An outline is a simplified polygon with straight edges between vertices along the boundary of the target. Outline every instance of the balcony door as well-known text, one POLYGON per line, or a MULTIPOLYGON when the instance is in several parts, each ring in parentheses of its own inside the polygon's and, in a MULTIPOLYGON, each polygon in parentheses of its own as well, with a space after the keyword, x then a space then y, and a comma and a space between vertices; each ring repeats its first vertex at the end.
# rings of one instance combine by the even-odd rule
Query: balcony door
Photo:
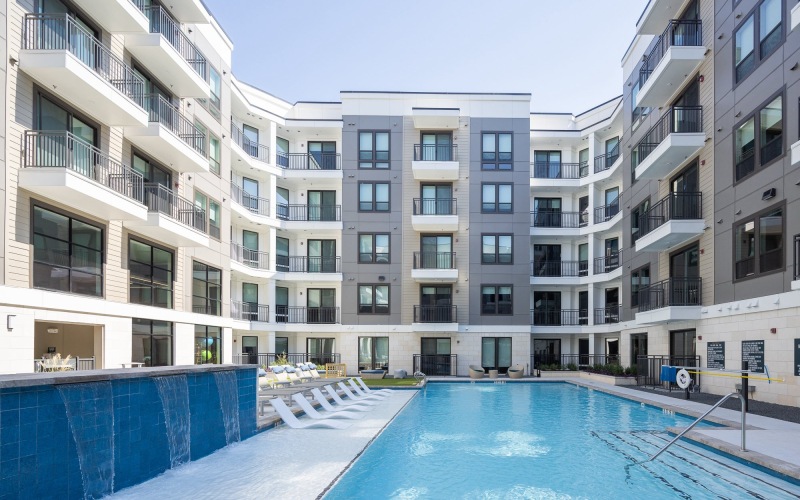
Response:
POLYGON ((259 248, 258 233, 253 231, 243 230, 242 233, 242 253, 243 263, 251 267, 258 267, 259 263, 259 257, 258 252, 259 248))
POLYGON ((589 196, 584 196, 579 198, 579 203, 580 225, 582 227, 588 225, 589 221, 589 196))
POLYGON ((289 190, 285 188, 276 187, 276 217, 280 219, 285 220, 289 218, 289 190))
POLYGON ((614 288, 609 288, 605 289, 605 323, 619 323, 619 288, 614 288))
POLYGON ((143 180, 145 184, 156 184, 165 188, 170 191, 172 187, 172 175, 170 171, 161 167, 148 159, 134 152, 132 166, 133 170, 139 173, 143 176, 143 180))
POLYGON ((699 182, 698 162, 695 160, 673 178, 670 183, 670 193, 672 196, 671 217, 675 219, 699 218, 702 217, 698 203, 698 198, 692 195, 700 191, 699 182))
POLYGON ((421 187, 421 205, 419 213, 422 215, 449 215, 453 214, 453 207, 452 184, 423 184, 421 187))
POLYGON ((534 368, 539 368, 543 365, 561 364, 561 339, 534 339, 533 351, 534 355, 534 368))
POLYGON ((38 165, 47 166, 66 167, 90 178, 94 178, 94 164, 96 159, 91 147, 96 145, 97 133, 96 129, 70 112, 41 95, 38 100, 38 129, 47 133, 38 136, 36 144, 36 161, 38 165))
POLYGON ((607 220, 615 216, 619 211, 619 188, 617 187, 605 190, 605 202, 604 219, 607 220))
POLYGON ((534 244, 534 261, 533 276, 543 276, 556 277, 561 276, 561 244, 534 244))
POLYGON ((588 275, 589 259, 589 246, 587 242, 583 244, 579 244, 578 249, 578 255, 579 276, 583 277, 588 275))
POLYGON ((421 147, 422 149, 420 157, 421 161, 453 161, 452 154, 452 133, 445 133, 423 132, 421 135, 421 147))
POLYGON ((687 366, 693 366, 696 354, 696 332, 693 328, 689 330, 679 330, 670 332, 670 350, 671 364, 687 366))
POLYGON ((58 0, 41 0, 38 4, 38 12, 50 17, 43 18, 39 28, 39 47, 44 50, 62 50, 67 49, 82 62, 91 68, 97 68, 102 61, 99 50, 93 42, 99 39, 99 32, 79 16, 76 12, 69 9, 65 4, 58 0), (66 23, 72 23, 71 27, 66 23))
POLYGON ((242 318, 251 321, 258 321, 258 285, 254 283, 242 283, 242 318))
POLYGON ((259 192, 259 185, 257 180, 244 177, 242 180, 242 190, 243 194, 242 201, 242 206, 243 206, 252 212, 258 212, 259 210, 258 204, 259 192))
POLYGON ((588 325, 589 301, 588 290, 578 291, 578 325, 588 325))
POLYGON ((258 364, 258 336, 242 336, 242 346, 243 362, 249 364, 258 364))
POLYGON ((534 325, 545 325, 556 326, 561 324, 561 293, 550 291, 534 291, 534 325))
MULTIPOLYGON (((289 296, 288 289, 289 288, 276 286, 275 289, 275 319, 276 323, 287 323, 289 313, 288 306, 289 302, 288 297, 289 296)), ((282 352, 281 350, 276 352, 282 352)))
POLYGON ((246 153, 252 157, 258 157, 259 132, 258 129, 247 124, 243 124, 243 148, 246 153))
POLYGON ((699 272, 699 244, 694 244, 689 247, 675 253, 670 256, 670 276, 672 279, 670 285, 670 305, 699 305, 700 301, 699 272))
POLYGON ((486 370, 498 370, 499 373, 506 373, 511 364, 512 350, 512 339, 509 337, 484 337, 482 340, 481 366, 486 370))
POLYGON ((389 356, 389 337, 358 337, 358 364, 359 370, 377 369, 388 370, 389 356))
POLYGON ((336 170, 336 143, 331 141, 308 141, 309 163, 309 170, 321 169, 322 170, 336 170))
POLYGON ((421 340, 421 361, 418 369, 429 376, 447 376, 452 374, 451 343, 451 338, 423 338, 421 340))
POLYGON ((453 322, 455 318, 452 317, 452 285, 441 285, 437 286, 429 285, 421 286, 421 295, 420 299, 421 311, 421 322, 453 322))
POLYGON ((578 362, 579 366, 586 366, 590 364, 589 357, 589 338, 582 338, 578 340, 578 348, 579 360, 578 362))
POLYGON ((449 269, 453 268, 452 248, 452 235, 423 235, 421 238, 421 254, 420 269, 449 269))
POLYGON ((307 338, 307 352, 310 363, 311 362, 318 365, 323 365, 326 363, 334 363, 338 361, 335 358, 335 339, 331 338, 307 338))
POLYGON ((276 270, 279 272, 290 272, 289 261, 289 240, 285 238, 276 237, 276 270))
POLYGON ((290 148, 288 140, 280 137, 276 137, 276 162, 279 167, 288 168, 289 164, 289 154, 290 148))
POLYGON ((561 227, 561 211, 562 207, 560 198, 537 198, 534 198, 535 226, 540 227, 561 227))
POLYGON ((337 272, 336 265, 336 240, 307 240, 307 272, 312 273, 333 273, 337 272))
POLYGON ((307 291, 307 323, 324 323, 328 324, 336 322, 336 302, 335 289, 319 289, 309 288, 307 291))
POLYGON ((534 151, 534 175, 538 178, 549 178, 553 179, 562 177, 561 164, 561 151, 534 151))
POLYGON ((619 258, 619 242, 618 238, 610 238, 605 240, 604 241, 605 271, 608 272, 620 266, 619 258))
POLYGON ((308 212, 307 215, 309 221, 336 221, 336 191, 308 191, 307 196, 308 204, 307 208, 308 212))

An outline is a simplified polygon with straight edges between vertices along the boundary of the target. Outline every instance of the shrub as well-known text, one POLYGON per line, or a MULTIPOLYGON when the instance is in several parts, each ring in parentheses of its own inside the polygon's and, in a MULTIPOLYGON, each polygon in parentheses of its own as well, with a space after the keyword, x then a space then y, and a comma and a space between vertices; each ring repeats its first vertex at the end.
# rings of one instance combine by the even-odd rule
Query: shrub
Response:
POLYGON ((574 363, 569 363, 568 365, 567 363, 566 369, 570 371, 576 371, 578 370, 578 366, 574 363))

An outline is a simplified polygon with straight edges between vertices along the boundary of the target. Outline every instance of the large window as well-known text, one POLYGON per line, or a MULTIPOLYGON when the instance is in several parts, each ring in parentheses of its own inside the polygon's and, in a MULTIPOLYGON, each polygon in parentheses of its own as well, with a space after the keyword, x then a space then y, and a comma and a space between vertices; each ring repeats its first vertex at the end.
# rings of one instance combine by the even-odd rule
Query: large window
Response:
MULTIPOLYGON (((651 108, 647 107, 640 107, 637 102, 639 90, 640 90, 640 82, 638 77, 633 84, 631 94, 631 107, 632 111, 631 122, 631 130, 634 131, 640 124, 644 122, 645 118, 649 115, 651 108)), ((638 76, 638 71, 636 73, 638 76)))
POLYGON ((634 243, 641 235, 643 228, 639 226, 642 222, 643 216, 648 213, 650 206, 649 197, 631 210, 631 229, 632 243, 634 243))
POLYGON ((390 314, 389 299, 389 285, 359 285, 358 291, 359 305, 358 314, 390 314))
POLYGON ((735 128, 734 140, 735 154, 735 180, 739 181, 757 170, 766 166, 783 154, 783 114, 782 97, 780 94, 735 128))
POLYGON ((502 133, 482 133, 482 170, 512 170, 513 166, 513 148, 512 133, 508 132, 502 133))
POLYGON ((222 364, 222 339, 221 328, 215 326, 195 325, 195 364, 222 364))
POLYGON ((482 213, 511 213, 513 209, 512 192, 513 184, 482 184, 482 213))
POLYGON ((513 240, 513 235, 507 234, 484 234, 482 237, 482 264, 513 264, 512 244, 513 240))
POLYGON ((33 287, 93 296, 103 296, 103 264, 104 260, 102 228, 79 219, 49 210, 39 206, 33 206, 33 248, 34 252, 33 287))
POLYGON ((359 168, 366 169, 388 169, 390 166, 390 136, 388 131, 372 132, 363 131, 359 133, 359 168))
POLYGON ((389 354, 389 337, 358 337, 358 370, 377 369, 388 370, 389 354))
POLYGON ((213 116, 219 120, 221 115, 220 113, 221 99, 221 79, 220 75, 216 69, 210 66, 208 74, 209 78, 210 96, 208 109, 213 116))
POLYGON ((173 331, 171 322, 133 318, 132 323, 132 354, 131 361, 142 363, 146 366, 171 366, 173 362, 173 331))
POLYGON ((220 175, 221 169, 220 163, 221 161, 221 146, 220 139, 212 134, 209 134, 209 165, 210 171, 218 176, 220 175))
POLYGON ((631 307, 638 307, 639 303, 639 291, 649 286, 650 284, 650 269, 649 264, 636 270, 631 273, 631 307))
POLYGON ((193 312, 197 313, 221 316, 222 309, 221 305, 222 289, 221 283, 222 275, 222 271, 200 262, 193 261, 193 281, 192 285, 193 303, 193 312))
POLYGON ((133 303, 149 305, 166 308, 173 308, 173 301, 174 261, 172 252, 135 239, 130 239, 128 253, 130 278, 129 301, 133 303))
POLYGON ((486 370, 498 370, 499 373, 506 373, 511 364, 512 352, 512 338, 508 337, 483 337, 481 340, 481 366, 486 370))
POLYGON ((481 288, 481 314, 486 315, 509 315, 513 314, 512 305, 512 285, 483 285, 481 288))
POLYGON ((734 36, 735 43, 734 50, 735 79, 737 83, 744 79, 764 60, 776 50, 783 40, 783 31, 782 27, 783 9, 781 0, 762 0, 759 5, 755 8, 739 26, 734 36))
POLYGON ((365 212, 388 212, 390 209, 390 183, 365 183, 359 183, 359 211, 365 212))
POLYGON ((386 233, 370 233, 368 234, 359 234, 358 239, 359 263, 390 263, 390 234, 386 233))
POLYGON ((734 228, 734 243, 735 279, 740 279, 784 269, 784 227, 783 218, 784 206, 780 205, 766 210, 745 221, 738 223, 734 228))

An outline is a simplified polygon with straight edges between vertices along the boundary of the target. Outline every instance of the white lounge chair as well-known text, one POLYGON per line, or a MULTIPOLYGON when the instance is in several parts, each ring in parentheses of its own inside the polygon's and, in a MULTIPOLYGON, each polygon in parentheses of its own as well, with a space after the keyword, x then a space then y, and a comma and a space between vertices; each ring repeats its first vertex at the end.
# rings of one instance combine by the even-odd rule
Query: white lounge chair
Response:
POLYGON ((330 385, 326 385, 325 388, 337 404, 345 406, 358 405, 376 406, 380 403, 373 401, 363 401, 365 400, 357 401, 345 401, 340 397, 335 389, 330 385))
POLYGON ((375 392, 368 394, 352 379, 348 381, 354 393, 358 395, 363 397, 370 396, 374 396, 375 399, 385 399, 389 397, 389 394, 375 392))
POLYGON ((367 394, 376 393, 390 394, 394 392, 392 389, 385 388, 383 389, 378 389, 374 390, 370 388, 366 384, 360 377, 356 377, 354 378, 362 388, 367 394))
POLYGON ((352 424, 339 421, 300 421, 292 412, 281 399, 271 399, 270 403, 281 418, 289 427, 298 429, 313 428, 320 428, 343 429, 348 427, 352 424))
POLYGON ((371 411, 375 408, 371 406, 364 406, 356 404, 350 404, 343 406, 333 406, 318 388, 313 388, 311 392, 315 399, 325 410, 333 412, 354 410, 361 412, 371 411))
POLYGON ((363 418, 364 415, 359 413, 343 411, 339 412, 329 412, 325 414, 319 413, 308 401, 303 394, 298 393, 292 396, 293 399, 298 405, 304 411, 306 415, 315 420, 324 420, 332 418, 353 419, 358 419, 363 418))
POLYGON ((337 384, 347 397, 354 401, 367 403, 368 402, 376 402, 375 404, 379 404, 376 401, 380 402, 384 400, 384 397, 374 396, 358 396, 353 393, 343 382, 340 382, 337 384))

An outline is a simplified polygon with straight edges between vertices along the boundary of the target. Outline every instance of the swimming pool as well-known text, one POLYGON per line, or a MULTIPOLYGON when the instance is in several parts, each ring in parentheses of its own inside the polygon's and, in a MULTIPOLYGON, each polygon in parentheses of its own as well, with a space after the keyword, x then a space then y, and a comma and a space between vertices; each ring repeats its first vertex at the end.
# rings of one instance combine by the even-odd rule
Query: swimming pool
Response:
POLYGON ((325 499, 426 498, 693 498, 798 498, 800 487, 681 440, 655 462, 632 468, 626 478, 625 464, 648 457, 671 438, 663 431, 667 426, 686 426, 692 419, 567 383, 503 384, 434 383, 414 398, 326 495, 325 499))

